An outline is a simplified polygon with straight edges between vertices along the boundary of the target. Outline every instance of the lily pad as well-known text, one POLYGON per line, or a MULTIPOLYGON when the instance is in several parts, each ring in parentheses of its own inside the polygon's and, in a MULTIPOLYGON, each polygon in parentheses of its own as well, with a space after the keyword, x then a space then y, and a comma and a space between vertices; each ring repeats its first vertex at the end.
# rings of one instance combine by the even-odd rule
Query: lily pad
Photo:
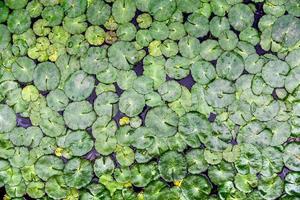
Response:
POLYGON ((178 153, 174 151, 169 151, 167 152, 161 156, 158 167, 160 173, 163 179, 167 181, 176 181, 181 180, 186 176, 187 170, 187 166, 186 161, 183 155, 178 153))
POLYGON ((166 137, 174 135, 177 131, 177 127, 179 120, 177 114, 166 106, 159 106, 149 110, 146 116, 145 123, 146 127, 152 128, 157 136, 162 137, 166 137))

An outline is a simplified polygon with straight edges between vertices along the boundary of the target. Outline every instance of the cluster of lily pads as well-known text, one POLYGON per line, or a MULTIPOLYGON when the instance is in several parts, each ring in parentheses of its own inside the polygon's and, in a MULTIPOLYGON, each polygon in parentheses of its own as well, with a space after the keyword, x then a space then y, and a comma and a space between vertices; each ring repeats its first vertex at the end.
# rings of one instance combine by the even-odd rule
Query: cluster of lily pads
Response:
POLYGON ((300 194, 300 0, 255 0, 251 1, 233 0, 0 0, 0 186, 6 189, 5 199, 18 200, 26 198, 45 200, 59 199, 74 200, 223 200, 274 200, 299 200, 300 194))

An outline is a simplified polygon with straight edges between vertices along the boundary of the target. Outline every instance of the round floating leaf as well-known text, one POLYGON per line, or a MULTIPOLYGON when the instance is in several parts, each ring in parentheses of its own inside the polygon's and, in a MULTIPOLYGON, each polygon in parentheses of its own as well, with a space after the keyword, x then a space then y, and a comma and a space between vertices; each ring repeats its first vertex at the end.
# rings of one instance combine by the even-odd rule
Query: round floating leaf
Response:
POLYGON ((134 139, 132 136, 134 130, 130 125, 129 127, 128 122, 129 118, 125 117, 124 117, 120 119, 120 124, 121 126, 119 130, 117 130, 116 134, 116 138, 119 144, 124 146, 128 146, 132 144, 134 139), (124 123, 126 124, 121 124, 124 123), (122 122, 123 121, 125 122, 122 122))
POLYGON ((115 169, 114 175, 115 181, 116 179, 116 182, 120 184, 120 183, 123 184, 129 183, 132 176, 130 169, 131 168, 125 167, 121 167, 123 168, 119 168, 115 169))
POLYGON ((205 115, 209 115, 213 110, 211 106, 209 106, 205 99, 205 89, 201 84, 197 83, 192 87, 191 92, 191 98, 192 110, 198 111, 200 113, 205 115))
POLYGON ((82 14, 86 11, 87 3, 87 1, 85 0, 62 0, 61 2, 61 6, 62 6, 64 10, 67 15, 67 16, 72 17, 76 17, 82 14))
POLYGON ((159 106, 163 105, 163 102, 160 95, 156 92, 152 92, 150 93, 146 95, 145 96, 146 104, 147 106, 156 107, 154 106, 159 106))
POLYGON ((43 108, 41 111, 41 118, 39 124, 41 129, 47 136, 54 137, 61 135, 65 132, 66 128, 65 127, 64 121, 62 116, 61 116, 56 112, 55 112, 48 108, 43 108))
POLYGON ((142 164, 138 164, 134 165, 131 169, 132 176, 131 181, 135 187, 144 187, 148 185, 152 180, 157 178, 158 176, 157 164, 152 162, 148 162, 150 163, 142 164))
POLYGON ((285 178, 285 192, 290 195, 294 195, 296 196, 300 194, 300 187, 298 183, 299 183, 300 177, 300 173, 298 172, 290 172, 290 174, 289 172, 285 178))
POLYGON ((246 144, 241 144, 240 147, 241 152, 240 156, 235 163, 235 166, 238 172, 242 174, 246 174, 250 173, 251 174, 255 174, 261 171, 262 165, 262 158, 261 153, 254 145, 244 143, 246 144))
POLYGON ((74 56, 70 56, 70 55, 65 54, 63 55, 62 55, 57 59, 56 64, 61 74, 60 87, 64 88, 62 87, 64 86, 66 81, 69 77, 72 74, 80 69, 80 63, 78 59, 74 56))
MULTIPOLYGON (((102 45, 104 42, 106 37, 106 33, 105 32, 101 27, 97 26, 91 26, 89 27, 88 27, 85 33, 85 37, 89 44, 94 45, 102 45)), ((97 62, 97 59, 95 59, 95 62, 97 62)), ((94 55, 90 55, 88 56, 92 56, 94 55)), ((89 62, 88 60, 87 62, 89 62)))
POLYGON ((146 76, 138 76, 140 77, 136 77, 138 78, 134 80, 133 85, 133 89, 137 92, 144 95, 149 93, 152 92, 154 83, 152 79, 146 76))
POLYGON ((212 132, 212 128, 211 125, 205 116, 196 112, 191 112, 193 113, 188 113, 179 118, 178 130, 182 133, 186 135, 195 135, 199 134, 200 135, 204 134, 206 135, 211 133, 212 132))
MULTIPOLYGON (((7 47, 11 40, 11 35, 7 27, 6 26, 1 24, 0 27, 1 34, 0 39, 0 49, 5 49, 7 47)), ((0 15, 0 19, 1 21, 1 17, 0 15)))
MULTIPOLYGON (((134 48, 133 44, 129 42, 119 41, 110 46, 108 50, 108 56, 109 60, 113 66, 114 67, 118 69, 127 70, 131 69, 132 68, 131 64, 133 64, 137 61, 138 55, 137 56, 138 53, 136 49, 134 48)), ((123 0, 119 0, 121 1, 123 0)))
POLYGON ((63 173, 62 171, 64 167, 63 161, 61 159, 51 155, 45 155, 38 160, 35 165, 36 174, 44 181, 46 181, 51 177, 55 175, 59 175, 63 173))
POLYGON ((284 150, 284 154, 285 156, 283 158, 285 165, 285 166, 294 171, 300 171, 300 162, 299 157, 300 149, 300 145, 296 143, 291 143, 287 145, 284 150))
POLYGON ((235 98, 235 89, 234 85, 230 81, 222 79, 216 79, 215 81, 211 82, 205 92, 205 99, 209 105, 210 105, 217 108, 222 108, 227 106, 234 102, 235 98))
POLYGON ((119 146, 118 145, 115 151, 116 153, 116 158, 118 162, 119 162, 121 166, 130 166, 134 161, 134 151, 129 147, 123 146, 125 147, 119 146))
POLYGON ((280 172, 283 166, 284 165, 282 156, 283 156, 282 152, 276 148, 274 147, 267 147, 262 150, 263 164, 261 172, 262 175, 267 176, 272 176, 272 174, 280 172))
POLYGON ((181 87, 182 93, 180 98, 179 99, 175 101, 170 103, 169 105, 171 109, 175 111, 179 117, 180 117, 186 113, 187 112, 191 110, 192 100, 191 94, 189 90, 186 87, 182 86, 181 87))
MULTIPOLYGON (((86 28, 85 24, 81 24, 77 26, 79 27, 64 27, 64 29, 69 30, 70 33, 76 35, 72 35, 66 42, 67 42, 67 47, 66 49, 67 53, 76 57, 82 56, 87 52, 89 44, 88 43, 85 39, 85 37, 81 34, 77 34, 83 32, 86 28)), ((69 26, 71 24, 68 24, 74 21, 74 20, 75 19, 71 18, 66 17, 65 20, 64 24, 65 26, 69 26), (65 21, 68 20, 70 21, 65 21)), ((86 19, 75 18, 78 20, 84 20, 86 19)))
POLYGON ((166 72, 170 78, 181 79, 189 75, 189 69, 192 62, 191 63, 190 59, 180 56, 176 55, 176 56, 169 58, 166 63, 165 68, 166 72))
POLYGON ((76 101, 81 101, 85 99, 90 96, 94 88, 95 81, 93 77, 88 75, 83 71, 79 70, 71 75, 69 79, 66 82, 64 88, 65 93, 71 100, 76 101))
POLYGON ((219 43, 221 48, 227 51, 230 51, 235 49, 239 41, 237 36, 233 31, 229 30, 224 30, 226 31, 221 32, 219 36, 219 43))
POLYGON ((192 174, 198 174, 207 170, 208 166, 208 164, 206 160, 204 158, 204 151, 201 149, 194 149, 186 153, 186 159, 188 167, 188 172, 192 174))
POLYGON ((185 29, 189 35, 193 36, 194 37, 202 37, 206 35, 208 33, 209 29, 209 20, 203 15, 197 12, 194 13, 188 16, 187 20, 184 24, 185 29))
POLYGON ((181 195, 180 194, 180 190, 179 190, 176 188, 164 188, 163 190, 159 192, 159 194, 157 198, 159 199, 172 200, 179 200, 181 195))
POLYGON ((230 118, 235 124, 241 125, 245 125, 247 122, 251 120, 253 116, 251 110, 251 105, 246 102, 242 101, 236 101, 228 107, 229 112, 231 113, 230 118))
POLYGON ((263 105, 262 105, 255 107, 251 109, 254 111, 253 114, 256 118, 257 119, 261 121, 269 121, 271 120, 278 114, 279 110, 279 104, 277 101, 276 101, 269 102, 263 102, 267 104, 263 105))
POLYGON ((128 90, 124 92, 123 92, 120 98, 119 105, 119 107, 120 111, 130 117, 136 116, 142 112, 145 105, 145 101, 144 96, 140 94, 133 90, 128 90))
POLYGON ((32 126, 25 129, 21 127, 18 127, 14 129, 10 132, 9 137, 12 143, 16 146, 27 146, 36 147, 40 142, 43 136, 43 134, 40 128, 32 126))
POLYGON ((48 196, 54 199, 61 199, 66 197, 68 193, 68 188, 63 178, 64 177, 59 175, 57 176, 53 176, 46 182, 45 187, 45 191, 48 196))
POLYGON ((222 153, 220 152, 213 151, 206 149, 205 149, 204 153, 204 157, 207 162, 212 165, 214 165, 219 164, 222 160, 222 153))
POLYGON ((285 77, 288 73, 290 69, 288 64, 286 62, 279 60, 273 60, 275 61, 270 61, 267 63, 265 65, 262 70, 262 77, 267 84, 274 88, 277 87, 284 87, 285 77))
POLYGON ((160 22, 154 21, 151 25, 151 27, 149 29, 151 35, 154 40, 164 40, 168 37, 169 33, 169 30, 166 24, 162 22, 160 22))
POLYGON ((88 160, 84 160, 79 158, 73 158, 72 160, 68 161, 64 169, 64 179, 66 183, 69 187, 73 187, 79 189, 89 184, 92 179, 93 175, 93 169, 91 164, 88 160))
POLYGON ((287 63, 292 67, 290 68, 293 68, 300 65, 300 49, 297 49, 293 50, 287 55, 285 59, 287 63))
POLYGON ((110 64, 109 64, 107 68, 103 71, 96 74, 97 80, 98 80, 102 83, 106 84, 110 84, 115 82, 117 81, 117 77, 119 72, 119 70, 118 70, 110 64))
POLYGON ((173 40, 179 40, 186 35, 186 32, 183 24, 179 22, 175 22, 177 21, 174 22, 169 24, 169 38, 173 40))
POLYGON ((144 192, 144 197, 150 199, 152 198, 153 199, 157 198, 161 192, 166 186, 161 180, 157 180, 153 181, 146 186, 144 192))
POLYGON ((221 185, 227 181, 233 180, 236 173, 234 168, 233 164, 223 161, 220 164, 216 165, 210 166, 208 170, 208 175, 213 183, 217 185, 221 185))
POLYGON ((111 120, 110 116, 101 116, 103 117, 99 117, 94 123, 92 127, 92 133, 95 139, 99 139, 100 141, 100 137, 102 140, 104 136, 105 137, 115 136, 115 134, 117 130, 117 125, 115 121, 113 120, 111 120))
POLYGON ((130 136, 132 139, 133 140, 132 145, 133 146, 139 149, 145 149, 149 147, 154 141, 154 137, 155 133, 154 133, 153 129, 146 127, 139 127, 141 128, 137 128, 131 136, 130 136))
POLYGON ((24 182, 20 182, 19 184, 15 185, 5 185, 5 189, 7 194, 12 197, 21 197, 25 195, 26 191, 26 186, 24 182))
POLYGON ((260 57, 260 56, 256 54, 251 54, 253 55, 249 55, 245 60, 245 70, 250 73, 253 74, 255 74, 261 72, 262 68, 265 63, 265 59, 260 57))
POLYGON ((27 86, 23 88, 21 92, 22 98, 24 100, 28 102, 32 102, 37 100, 38 99, 40 94, 39 93, 38 89, 33 85, 27 85, 27 86))
POLYGON ((284 188, 284 183, 279 176, 273 175, 275 176, 269 177, 264 177, 260 180, 258 185, 258 189, 261 195, 264 199, 275 199, 281 196, 283 192, 284 188))
POLYGON ((291 93, 299 86, 299 82, 295 81, 299 79, 300 75, 300 63, 299 66, 292 69, 290 71, 287 75, 285 79, 285 88, 287 91, 291 93))
MULTIPOLYGON (((29 29, 31 24, 31 19, 28 12, 24 9, 16 9, 18 10, 14 10, 9 16, 7 22, 8 28, 10 32, 17 34, 19 34, 23 33, 29 29)), ((16 4, 18 4, 17 2, 16 4)))
POLYGON ((300 31, 300 20, 295 17, 291 15, 284 15, 280 17, 274 22, 274 23, 272 27, 272 39, 276 41, 277 42, 281 43, 286 47, 290 47, 294 45, 299 41, 299 37, 296 36, 299 35, 300 31))
POLYGON ((176 8, 176 1, 164 0, 150 0, 149 4, 149 10, 151 14, 152 16, 153 14, 154 19, 158 21, 164 21, 170 18, 175 10, 176 8))
POLYGON ((57 147, 57 146, 55 138, 45 137, 43 137, 38 147, 35 151, 39 151, 37 152, 41 157, 41 155, 52 154, 55 150, 57 147))
POLYGON ((108 66, 108 59, 106 58, 107 52, 106 48, 96 47, 90 47, 85 55, 80 58, 80 62, 82 70, 89 74, 96 74, 105 70, 108 66))
POLYGON ((132 88, 133 86, 134 80, 136 80, 137 76, 135 72, 133 71, 131 71, 119 70, 117 77, 117 85, 123 90, 127 90, 132 88))
POLYGON ((137 196, 135 192, 134 193, 133 189, 129 188, 126 188, 122 190, 117 190, 112 197, 112 198, 117 199, 126 199, 133 200, 137 198, 137 196))
POLYGON ((105 156, 110 154, 113 153, 116 148, 117 144, 117 141, 115 137, 109 137, 105 135, 99 135, 95 142, 95 148, 100 154, 105 155, 105 156))
POLYGON ((291 132, 291 128, 289 123, 287 122, 279 122, 277 121, 273 120, 267 123, 267 127, 271 130, 273 134, 272 136, 272 140, 270 142, 272 147, 273 146, 278 146, 282 144, 287 141, 287 140, 290 136, 291 132))
POLYGON ((183 12, 185 12, 190 13, 195 11, 199 8, 200 8, 201 3, 199 1, 195 0, 177 0, 177 5, 178 9, 179 9, 183 12))
POLYGON ((207 199, 212 189, 212 187, 208 180, 203 176, 190 175, 192 176, 188 176, 182 181, 181 186, 183 194, 184 197, 188 199, 207 199))
POLYGON ((27 187, 26 191, 28 195, 32 198, 39 199, 37 198, 41 198, 45 195, 44 188, 44 183, 42 182, 30 182, 27 186, 27 187))
POLYGON ((234 184, 232 183, 234 182, 228 181, 226 182, 222 185, 221 186, 219 190, 218 194, 221 199, 232 198, 238 198, 236 199, 242 198, 246 198, 246 194, 242 192, 235 188, 234 184))
POLYGON ((105 174, 112 174, 114 170, 115 166, 113 160, 109 157, 103 157, 96 159, 94 165, 94 171, 97 177, 100 177, 105 174))
POLYGON ((161 47, 162 54, 167 57, 175 56, 178 53, 179 49, 178 51, 178 47, 177 43, 171 40, 166 40, 161 44, 160 48, 161 47))
POLYGON ((248 5, 239 3, 230 8, 229 12, 228 13, 228 18, 230 23, 236 31, 241 31, 248 27, 252 25, 254 20, 254 15, 252 11, 248 5))
POLYGON ((65 109, 69 102, 69 100, 67 96, 66 95, 63 90, 57 89, 52 91, 46 96, 47 104, 52 110, 57 111, 61 111, 65 109))
POLYGON ((21 82, 28 82, 32 81, 33 77, 33 72, 36 65, 35 65, 34 61, 27 57, 20 57, 13 63, 12 68, 13 74, 16 79, 21 82))
POLYGON ((258 182, 256 175, 250 174, 243 175, 238 173, 235 177, 234 182, 237 189, 245 193, 250 193, 253 189, 253 188, 257 186, 258 182))
POLYGON ((112 14, 117 22, 122 24, 128 22, 134 17, 136 9, 135 2, 132 0, 116 0, 113 5, 112 8, 112 14))
POLYGON ((178 117, 176 113, 167 107, 165 106, 159 106, 161 107, 156 107, 148 111, 147 116, 146 114, 145 124, 147 127, 152 128, 157 136, 162 137, 166 137, 171 136, 175 134, 177 130, 178 120, 179 122, 178 117))
POLYGON ((14 111, 8 106, 4 104, 0 104, 0 132, 8 132, 12 130, 16 125, 16 116, 14 111))
POLYGON ((10 163, 13 167, 20 168, 24 167, 28 162, 28 161, 30 158, 29 152, 27 148, 23 147, 18 147, 20 148, 15 148, 14 155, 10 158, 9 159, 10 163))
POLYGON ((175 81, 171 80, 172 81, 168 81, 160 85, 160 88, 159 86, 158 91, 163 100, 167 101, 168 102, 172 102, 180 98, 182 91, 180 85, 180 84, 175 81))
POLYGON ((244 64, 242 59, 237 54, 230 52, 226 52, 222 54, 217 61, 216 70, 217 74, 221 77, 230 80, 234 80, 238 78, 243 72, 244 68, 244 64))
POLYGON ((186 176, 187 170, 187 166, 185 157, 181 154, 174 151, 168 151, 161 156, 158 166, 159 171, 163 179, 167 181, 177 181, 181 180, 186 176))
POLYGON ((223 52, 219 44, 216 40, 205 40, 207 41, 203 41, 200 45, 201 50, 200 51, 200 55, 204 60, 208 61, 212 61, 218 59, 218 58, 221 54, 223 52))
POLYGON ((86 128, 91 126, 96 119, 96 114, 93 110, 93 108, 91 104, 89 102, 85 101, 80 101, 82 102, 74 102, 69 104, 66 108, 63 115, 66 125, 70 128, 74 130, 82 129, 86 129, 86 128))
POLYGON ((94 143, 90 135, 85 131, 74 131, 76 132, 72 132, 68 133, 65 139, 65 144, 64 142, 65 147, 69 149, 74 156, 82 156, 87 153, 92 149, 94 143))
POLYGON ((41 14, 42 18, 46 20, 48 22, 49 26, 55 26, 61 24, 64 14, 63 9, 62 7, 55 5, 57 6, 53 6, 45 7, 41 14))
POLYGON ((109 5, 105 3, 101 0, 97 1, 93 1, 88 7, 87 10, 87 19, 91 24, 96 25, 101 25, 105 23, 109 18, 111 14, 111 9, 109 5))
POLYGON ((181 55, 187 58, 194 58, 199 55, 201 49, 200 47, 200 43, 198 39, 194 37, 188 36, 181 38, 178 44, 179 48, 179 53, 180 51, 181 55))
POLYGON ((38 64, 34 71, 33 77, 34 83, 38 89, 42 91, 53 90, 58 86, 60 79, 60 74, 58 69, 54 63, 49 62, 46 62, 38 64))
POLYGON ((119 101, 118 96, 116 93, 110 92, 103 92, 102 94, 98 95, 94 102, 94 109, 97 114, 97 115, 102 116, 107 116, 112 117, 114 112, 114 105, 119 101))
POLYGON ((240 147, 237 145, 233 145, 235 146, 230 146, 226 148, 223 152, 223 159, 228 162, 235 162, 236 160, 240 155, 240 147))
POLYGON ((93 183, 87 186, 87 190, 81 193, 80 195, 80 199, 84 200, 95 199, 99 199, 110 200, 110 194, 108 190, 102 185, 100 184, 93 183))
POLYGON ((259 32, 255 29, 251 27, 247 27, 249 28, 244 29, 240 34, 239 36, 242 41, 248 42, 252 44, 253 45, 255 45, 259 43, 260 39, 258 33, 259 32))
POLYGON ((4 1, 6 6, 7 6, 11 9, 17 9, 24 8, 28 2, 28 0, 23 0, 19 1, 13 0, 6 0, 4 1))

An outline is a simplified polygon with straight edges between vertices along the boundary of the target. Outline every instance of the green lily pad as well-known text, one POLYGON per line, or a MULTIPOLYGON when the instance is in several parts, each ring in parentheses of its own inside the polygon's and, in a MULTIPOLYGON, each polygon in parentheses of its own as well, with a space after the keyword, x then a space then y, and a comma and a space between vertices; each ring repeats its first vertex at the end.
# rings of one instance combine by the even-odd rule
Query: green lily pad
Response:
POLYGON ((6 105, 2 104, 0 104, 0 132, 8 132, 12 130, 16 125, 16 117, 15 112, 11 108, 6 105))
POLYGON ((179 119, 176 113, 167 107, 165 106, 159 106, 149 110, 146 116, 145 123, 146 127, 152 128, 157 136, 162 137, 166 137, 174 135, 177 131, 177 127, 179 119))
POLYGON ((64 179, 66 183, 69 187, 73 187, 79 189, 89 184, 93 176, 93 169, 91 164, 89 161, 78 158, 73 158, 72 160, 68 161, 69 162, 65 165, 64 172, 64 179))
POLYGON ((55 64, 54 64, 50 62, 46 62, 38 64, 34 71, 33 75, 33 79, 36 86, 39 90, 44 91, 48 90, 52 90, 56 89, 59 83, 60 79, 60 74, 58 69, 55 64))
POLYGON ((84 129, 91 126, 96 119, 96 114, 93 109, 91 104, 89 102, 85 101, 80 101, 82 102, 74 102, 69 104, 66 108, 63 115, 66 125, 73 130, 84 129))
POLYGON ((45 155, 38 160, 35 165, 35 169, 38 176, 39 177, 44 181, 46 181, 51 177, 55 175, 61 175, 63 172, 64 164, 62 160, 61 159, 51 155, 45 155))
POLYGON ((181 180, 186 176, 187 170, 187 166, 185 157, 181 154, 178 153, 174 151, 169 151, 167 152, 161 156, 158 167, 160 173, 163 179, 167 181, 176 181, 181 180))
POLYGON ((94 88, 95 81, 93 77, 88 75, 83 71, 78 71, 74 73, 70 76, 70 78, 65 82, 64 89, 65 93, 71 100, 76 101, 81 101, 85 99, 90 96, 94 88))

